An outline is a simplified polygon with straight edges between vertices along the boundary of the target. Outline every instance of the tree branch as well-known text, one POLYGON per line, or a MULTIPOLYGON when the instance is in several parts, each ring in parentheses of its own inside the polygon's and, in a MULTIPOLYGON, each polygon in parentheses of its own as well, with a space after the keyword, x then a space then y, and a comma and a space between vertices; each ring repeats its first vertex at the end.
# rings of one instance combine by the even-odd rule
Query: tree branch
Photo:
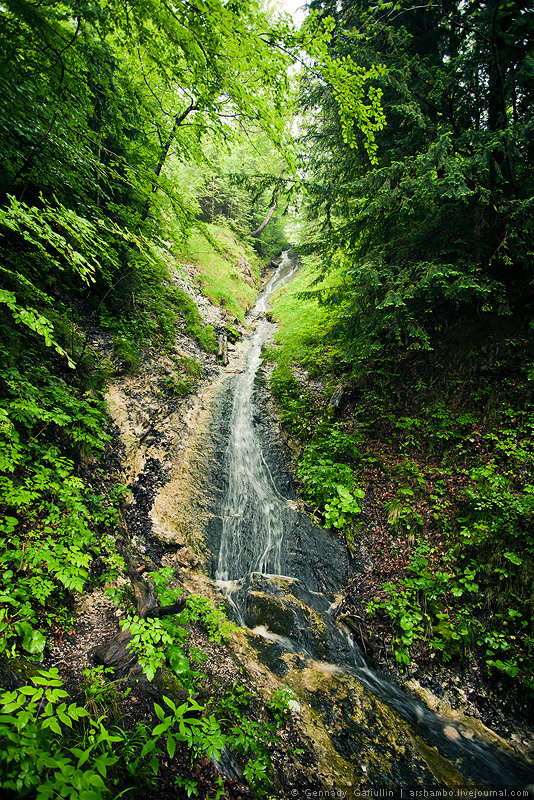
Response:
POLYGON ((249 234, 252 237, 256 238, 265 228, 270 221, 276 209, 280 192, 282 185, 282 177, 284 172, 285 166, 281 172, 276 191, 273 200, 273 202, 264 220, 256 230, 249 234))

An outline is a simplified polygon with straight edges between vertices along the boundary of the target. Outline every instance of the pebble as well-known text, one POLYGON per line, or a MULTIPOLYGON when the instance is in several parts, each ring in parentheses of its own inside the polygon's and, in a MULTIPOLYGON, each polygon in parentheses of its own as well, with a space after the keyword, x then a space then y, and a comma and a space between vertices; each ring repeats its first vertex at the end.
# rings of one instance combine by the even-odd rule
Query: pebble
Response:
POLYGON ((462 728, 461 727, 460 732, 463 738, 468 739, 472 739, 474 735, 472 731, 467 729, 462 728))
POLYGON ((460 738, 460 735, 456 729, 452 726, 449 725, 444 727, 443 732, 447 738, 451 740, 455 740, 460 738))
POLYGON ((292 713, 299 714, 301 711, 301 707, 297 700, 289 700, 288 707, 292 713))

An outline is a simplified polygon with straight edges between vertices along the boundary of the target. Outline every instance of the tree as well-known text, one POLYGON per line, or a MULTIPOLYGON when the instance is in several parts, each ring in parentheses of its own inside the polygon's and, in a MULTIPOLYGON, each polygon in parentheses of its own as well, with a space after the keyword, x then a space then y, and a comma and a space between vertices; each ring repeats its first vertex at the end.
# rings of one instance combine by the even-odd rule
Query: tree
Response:
POLYGON ((408 2, 374 5, 350 0, 337 8, 325 3, 325 12, 336 18, 330 51, 339 57, 356 52, 364 66, 382 62, 388 70, 374 80, 382 91, 388 126, 376 133, 377 164, 373 167, 362 146, 356 153, 343 142, 342 123, 330 88, 309 77, 302 90, 302 105, 310 121, 305 140, 314 154, 308 186, 310 215, 327 214, 320 240, 310 245, 347 270, 344 297, 349 306, 348 337, 372 344, 394 340, 413 347, 430 347, 433 335, 459 315, 520 312, 532 300, 532 218, 530 214, 534 185, 528 165, 532 158, 530 56, 534 35, 534 16, 524 3, 448 3, 414 6, 408 2))
POLYGON ((0 524, 2 652, 41 654, 45 646, 45 612, 62 606, 67 592, 83 590, 95 552, 101 553, 110 570, 122 562, 113 543, 113 510, 76 472, 81 451, 96 456, 106 443, 104 403, 100 391, 104 378, 77 331, 78 318, 92 313, 121 337, 170 340, 178 314, 191 315, 191 307, 168 289, 168 268, 154 246, 165 231, 164 208, 184 236, 197 223, 194 205, 165 169, 172 158, 204 165, 203 145, 207 138, 227 143, 239 134, 241 125, 252 124, 279 147, 283 138, 288 55, 277 45, 288 27, 269 23, 253 4, 212 1, 171 5, 161 2, 39 2, 10 0, 0 8, 0 155, 0 510, 5 518, 0 524), (242 57, 249 63, 246 75, 241 75, 242 57))

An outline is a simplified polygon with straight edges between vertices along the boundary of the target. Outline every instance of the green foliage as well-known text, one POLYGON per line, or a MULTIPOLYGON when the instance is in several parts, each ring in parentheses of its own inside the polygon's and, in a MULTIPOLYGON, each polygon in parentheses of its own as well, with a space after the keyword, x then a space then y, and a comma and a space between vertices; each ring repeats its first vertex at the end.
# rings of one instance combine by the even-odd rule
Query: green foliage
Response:
POLYGON ((359 457, 358 437, 343 431, 338 425, 329 423, 327 418, 318 422, 316 404, 308 402, 306 395, 302 396, 300 387, 288 366, 281 364, 273 372, 271 378, 271 388, 282 408, 282 419, 291 431, 302 438, 311 438, 303 448, 297 469, 297 477, 302 481, 304 497, 315 505, 323 515, 326 528, 348 529, 354 519, 362 510, 361 501, 365 496, 365 492, 355 484, 353 470, 340 457, 359 457))
POLYGON ((521 4, 468 6, 422 4, 415 11, 405 3, 395 6, 350 0, 341 8, 326 0, 313 3, 314 12, 328 15, 333 35, 328 45, 328 56, 351 74, 351 58, 357 53, 359 69, 368 72, 376 96, 381 95, 387 125, 376 124, 371 141, 373 150, 353 123, 337 106, 338 91, 310 74, 302 81, 301 106, 308 123, 303 160, 307 213, 311 221, 304 249, 322 257, 324 272, 344 270, 345 282, 320 299, 346 308, 336 332, 354 354, 375 355, 382 350, 415 351, 434 347, 452 320, 520 312, 532 289, 528 284, 532 261, 532 221, 526 217, 534 187, 528 168, 530 148, 529 125, 532 88, 527 78, 533 35, 532 19, 525 20, 521 4), (349 144, 362 144, 357 154, 349 144), (515 107, 513 98, 519 96, 523 101, 515 107), (517 285, 525 294, 519 299, 517 285))
POLYGON ((125 373, 135 375, 139 370, 141 362, 139 352, 133 340, 123 335, 118 335, 114 337, 113 346, 117 356, 122 362, 122 368, 125 373))
POLYGON ((113 753, 114 746, 121 738, 108 732, 102 722, 89 719, 88 747, 66 747, 71 732, 80 720, 88 718, 88 711, 74 703, 67 704, 68 693, 63 689, 57 670, 39 673, 32 680, 32 684, 1 695, 0 732, 5 744, 0 753, 2 768, 1 787, 22 796, 34 791, 38 800, 59 796, 79 800, 100 800, 106 792, 105 778, 109 767, 118 760, 113 753))
MULTIPOLYGON (((136 618, 124 621, 121 625, 134 634, 132 645, 139 657, 139 662, 145 675, 151 680, 158 668, 166 662, 170 670, 178 676, 183 686, 192 691, 196 690, 198 683, 202 681, 202 673, 193 669, 193 662, 203 662, 204 654, 191 648, 187 656, 184 647, 189 634, 186 626, 190 623, 200 623, 206 630, 211 641, 220 643, 230 637, 235 628, 234 624, 228 620, 222 608, 212 603, 209 599, 197 594, 188 594, 185 609, 178 615, 165 617, 160 620, 143 621, 136 618)), ((150 573, 150 578, 156 590, 161 603, 165 605, 174 603, 182 594, 182 589, 171 589, 170 584, 173 574, 172 568, 169 567, 150 573)))
POLYGON ((331 527, 342 528, 350 522, 352 516, 361 512, 361 507, 359 500, 363 498, 365 493, 359 488, 354 486, 354 476, 349 466, 344 463, 337 463, 327 458, 316 458, 315 452, 308 450, 298 465, 297 475, 303 481, 305 497, 317 505, 323 512, 325 516, 325 527, 331 527))
POLYGON ((268 790, 271 785, 271 759, 269 747, 277 742, 280 728, 286 723, 290 703, 294 696, 286 687, 273 692, 272 700, 265 704, 271 718, 259 720, 253 716, 251 708, 252 694, 241 684, 234 682, 232 687, 217 704, 217 712, 221 719, 221 728, 225 732, 227 745, 243 763, 243 774, 256 796, 262 798, 268 796, 268 790))
POLYGON ((284 422, 293 433, 304 438, 309 436, 312 430, 312 421, 315 415, 315 404, 313 398, 306 392, 302 390, 288 366, 283 364, 276 367, 271 376, 270 385, 274 395, 279 402, 282 410, 282 417, 284 422))
POLYGON ((191 751, 191 757, 217 755, 225 746, 226 738, 214 716, 202 715, 205 709, 192 698, 177 706, 169 697, 163 696, 164 708, 155 702, 154 709, 159 722, 151 731, 142 723, 129 732, 117 727, 108 729, 104 723, 110 707, 116 703, 117 690, 113 684, 104 684, 100 670, 85 671, 86 706, 82 707, 73 702, 69 703, 57 670, 53 669, 46 672, 40 672, 32 678, 32 684, 0 694, 0 732, 5 744, 0 753, 0 787, 22 796, 34 792, 38 800, 59 796, 77 800, 100 800, 115 791, 118 769, 143 783, 144 787, 151 786, 159 771, 161 756, 173 758, 178 742, 185 742, 191 751), (92 715, 104 706, 107 710, 96 718, 92 715))
POLYGON ((311 55, 319 57, 318 70, 320 76, 328 82, 336 100, 343 142, 351 148, 356 147, 358 142, 355 132, 355 125, 362 135, 365 148, 371 162, 376 163, 377 146, 374 135, 385 126, 385 118, 381 103, 383 93, 382 89, 371 82, 386 75, 387 71, 383 64, 375 64, 366 67, 353 61, 352 53, 345 52, 340 56, 331 46, 329 34, 334 30, 336 22, 332 16, 323 17, 318 9, 310 9, 306 21, 306 28, 312 38, 311 55))
POLYGON ((211 241, 197 233, 193 234, 188 243, 188 256, 199 266, 201 291, 213 302, 229 310, 234 316, 243 321, 245 312, 253 305, 259 286, 258 263, 254 253, 247 245, 240 244, 232 233, 224 224, 208 224, 207 228, 211 237, 211 241), (248 265, 252 266, 253 273, 248 265))
POLYGON ((102 450, 109 437, 103 430, 104 418, 102 402, 52 372, 33 358, 33 350, 26 353, 15 365, 6 349, 1 348, 8 365, 1 374, 3 395, 0 401, 0 430, 1 452, 0 503, 4 520, 0 525, 0 623, 3 633, 1 650, 14 656, 20 649, 40 657, 46 644, 46 614, 54 613, 71 591, 81 592, 89 576, 93 548, 100 546, 111 571, 123 566, 112 538, 106 531, 113 530, 117 522, 115 505, 120 502, 120 492, 109 500, 97 495, 78 477, 74 459, 63 452, 95 454, 102 450))
POLYGON ((73 474, 74 466, 72 462, 59 456, 57 449, 50 448, 42 453, 40 463, 35 464, 24 484, 16 484, 5 477, 0 484, 6 504, 27 507, 19 515, 19 519, 8 516, 0 531, 3 535, 0 552, 1 576, 0 617, 3 634, 1 650, 15 656, 20 647, 35 655, 41 655, 46 642, 38 621, 44 609, 60 601, 65 592, 82 591, 89 574, 89 567, 92 559, 91 550, 99 540, 91 523, 93 503, 80 479, 73 474), (29 538, 26 532, 30 526, 33 534, 29 538))
POLYGON ((213 604, 208 598, 194 593, 187 596, 186 607, 184 614, 187 621, 199 621, 204 625, 210 638, 214 641, 219 643, 230 638, 236 626, 227 618, 222 605, 213 604))
POLYGON ((351 521, 355 514, 359 514, 362 509, 359 500, 365 497, 365 492, 359 488, 347 489, 343 484, 337 484, 336 489, 337 495, 332 496, 329 501, 325 504, 325 511, 324 515, 326 528, 334 527, 340 529, 345 528, 351 521))
POLYGON ((403 529, 409 531, 415 525, 422 525, 423 521, 420 513, 415 510, 410 504, 410 498, 414 496, 414 492, 408 488, 398 490, 398 497, 385 503, 385 508, 387 512, 387 520, 389 525, 395 530, 403 529))
MULTIPOLYGON (((374 554, 376 575, 366 585, 372 600, 367 600, 370 628, 386 636, 396 660, 401 667, 430 650, 444 661, 474 657, 531 692, 534 660, 530 571, 533 567, 534 518, 533 509, 534 461, 530 444, 532 435, 532 389, 529 382, 530 340, 519 320, 515 337, 497 327, 488 333, 482 354, 469 325, 459 351, 456 342, 447 340, 431 356, 422 351, 409 353, 398 343, 382 347, 381 353, 343 359, 345 393, 338 420, 324 412, 333 385, 339 385, 339 362, 324 319, 333 319, 345 300, 332 292, 327 299, 340 303, 329 318, 330 306, 310 324, 302 346, 295 347, 299 307, 286 302, 289 293, 275 301, 274 310, 285 322, 269 355, 279 363, 272 375, 272 390, 282 407, 283 421, 302 443, 298 467, 304 496, 320 509, 326 521, 335 524, 343 510, 340 485, 360 503, 354 489, 361 474, 369 488, 366 505, 373 516, 381 520, 388 535, 374 554), (314 371, 302 372, 325 342, 333 348, 314 371), (322 388, 322 397, 314 387, 314 402, 304 405, 313 381, 322 388), (392 568, 398 576, 391 581, 392 568)), ((344 528, 349 548, 354 549, 354 511, 344 528)), ((305 293, 304 313, 318 300, 305 293)), ((312 273, 305 268, 308 282, 312 273)))
MULTIPOLYGON (((167 662, 170 668, 176 675, 180 675, 185 686, 189 683, 193 686, 196 673, 190 669, 190 661, 185 655, 181 646, 188 635, 185 625, 191 621, 200 621, 207 629, 210 639, 219 643, 230 636, 235 626, 226 617, 223 610, 213 605, 207 598, 193 594, 188 596, 186 608, 178 617, 178 621, 153 618, 145 620, 133 615, 120 622, 121 628, 128 631, 132 636, 127 648, 136 653, 140 665, 147 679, 151 681, 157 670, 167 662)), ((174 601, 179 592, 173 592, 170 596, 174 601)))
POLYGON ((119 701, 128 695, 130 690, 128 689, 123 693, 118 682, 110 679, 111 668, 105 668, 101 665, 93 668, 86 668, 82 674, 83 683, 84 705, 91 719, 95 721, 109 719, 114 723, 118 721, 119 709, 119 701))
POLYGON ((168 393, 181 397, 185 396, 196 390, 198 383, 198 379, 203 375, 203 369, 201 364, 196 359, 188 357, 175 358, 176 369, 180 371, 171 374, 163 379, 163 385, 168 393))
POLYGON ((158 668, 162 666, 165 661, 165 653, 159 649, 160 645, 172 644, 173 638, 167 631, 159 619, 144 620, 134 615, 120 622, 121 629, 129 631, 132 635, 128 648, 136 653, 139 662, 148 680, 152 680, 158 668))
POLYGON ((203 324, 202 320, 197 307, 193 300, 183 291, 174 286, 166 287, 165 296, 176 310, 178 325, 182 324, 189 335, 208 353, 214 353, 216 350, 216 340, 214 331, 212 326, 203 324))
POLYGON ((339 284, 342 277, 339 272, 334 270, 327 276, 321 275, 319 271, 320 264, 315 257, 307 256, 302 259, 302 264, 298 272, 289 285, 281 287, 273 299, 273 308, 275 319, 280 324, 275 339, 278 345, 277 361, 285 365, 295 361, 305 366, 311 374, 321 375, 332 368, 337 371, 345 359, 342 350, 332 350, 332 343, 328 341, 328 333, 343 316, 344 308, 337 306, 327 307, 320 303, 323 291, 327 293, 334 290, 339 284), (309 291, 311 284, 317 287, 313 293, 309 291))
POLYGON ((163 700, 167 709, 156 703, 153 707, 160 722, 152 731, 152 739, 147 742, 141 751, 140 758, 151 754, 151 765, 156 775, 158 770, 158 762, 156 757, 158 740, 164 736, 166 741, 166 750, 169 757, 173 758, 177 742, 185 742, 191 751, 193 758, 204 753, 209 758, 225 747, 225 738, 216 719, 212 715, 208 717, 204 716, 199 718, 198 713, 204 710, 192 697, 178 706, 170 699, 164 696, 163 700))

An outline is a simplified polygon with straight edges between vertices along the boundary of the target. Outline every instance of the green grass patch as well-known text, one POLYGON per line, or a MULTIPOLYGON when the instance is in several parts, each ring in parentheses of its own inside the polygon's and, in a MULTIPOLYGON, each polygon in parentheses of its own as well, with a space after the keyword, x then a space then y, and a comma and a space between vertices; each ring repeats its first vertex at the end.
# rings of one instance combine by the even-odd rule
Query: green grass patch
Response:
POLYGON ((258 257, 248 245, 238 242, 233 233, 223 226, 213 224, 205 226, 219 247, 217 250, 199 231, 194 231, 189 240, 184 256, 190 259, 199 267, 202 292, 215 304, 226 308, 236 317, 242 321, 247 310, 251 308, 257 296, 259 285, 260 267, 258 257), (244 272, 241 263, 245 258, 250 267, 250 273, 244 272))
POLYGON ((178 318, 184 322, 187 333, 208 353, 215 353, 217 347, 214 329, 211 325, 205 325, 201 317, 195 302, 183 291, 174 285, 166 288, 166 298, 171 302, 174 313, 176 313, 178 318))
POLYGON ((332 342, 325 341, 325 337, 338 321, 342 312, 339 308, 333 309, 319 303, 319 293, 333 291, 342 279, 340 273, 333 272, 315 286, 318 275, 317 261, 312 257, 305 257, 301 268, 290 284, 281 288, 276 294, 272 302, 273 317, 280 324, 274 340, 277 346, 276 359, 279 364, 299 363, 308 368, 311 374, 321 374, 332 366, 332 361, 335 354, 332 342))
POLYGON ((117 356, 122 362, 122 371, 126 374, 134 375, 138 373, 140 367, 141 361, 138 349, 134 341, 127 336, 118 334, 114 338, 113 343, 114 351, 117 356))
POLYGON ((164 379, 163 382, 166 389, 170 394, 183 397, 196 390, 203 371, 201 363, 195 359, 190 357, 182 357, 176 361, 177 371, 164 379))

